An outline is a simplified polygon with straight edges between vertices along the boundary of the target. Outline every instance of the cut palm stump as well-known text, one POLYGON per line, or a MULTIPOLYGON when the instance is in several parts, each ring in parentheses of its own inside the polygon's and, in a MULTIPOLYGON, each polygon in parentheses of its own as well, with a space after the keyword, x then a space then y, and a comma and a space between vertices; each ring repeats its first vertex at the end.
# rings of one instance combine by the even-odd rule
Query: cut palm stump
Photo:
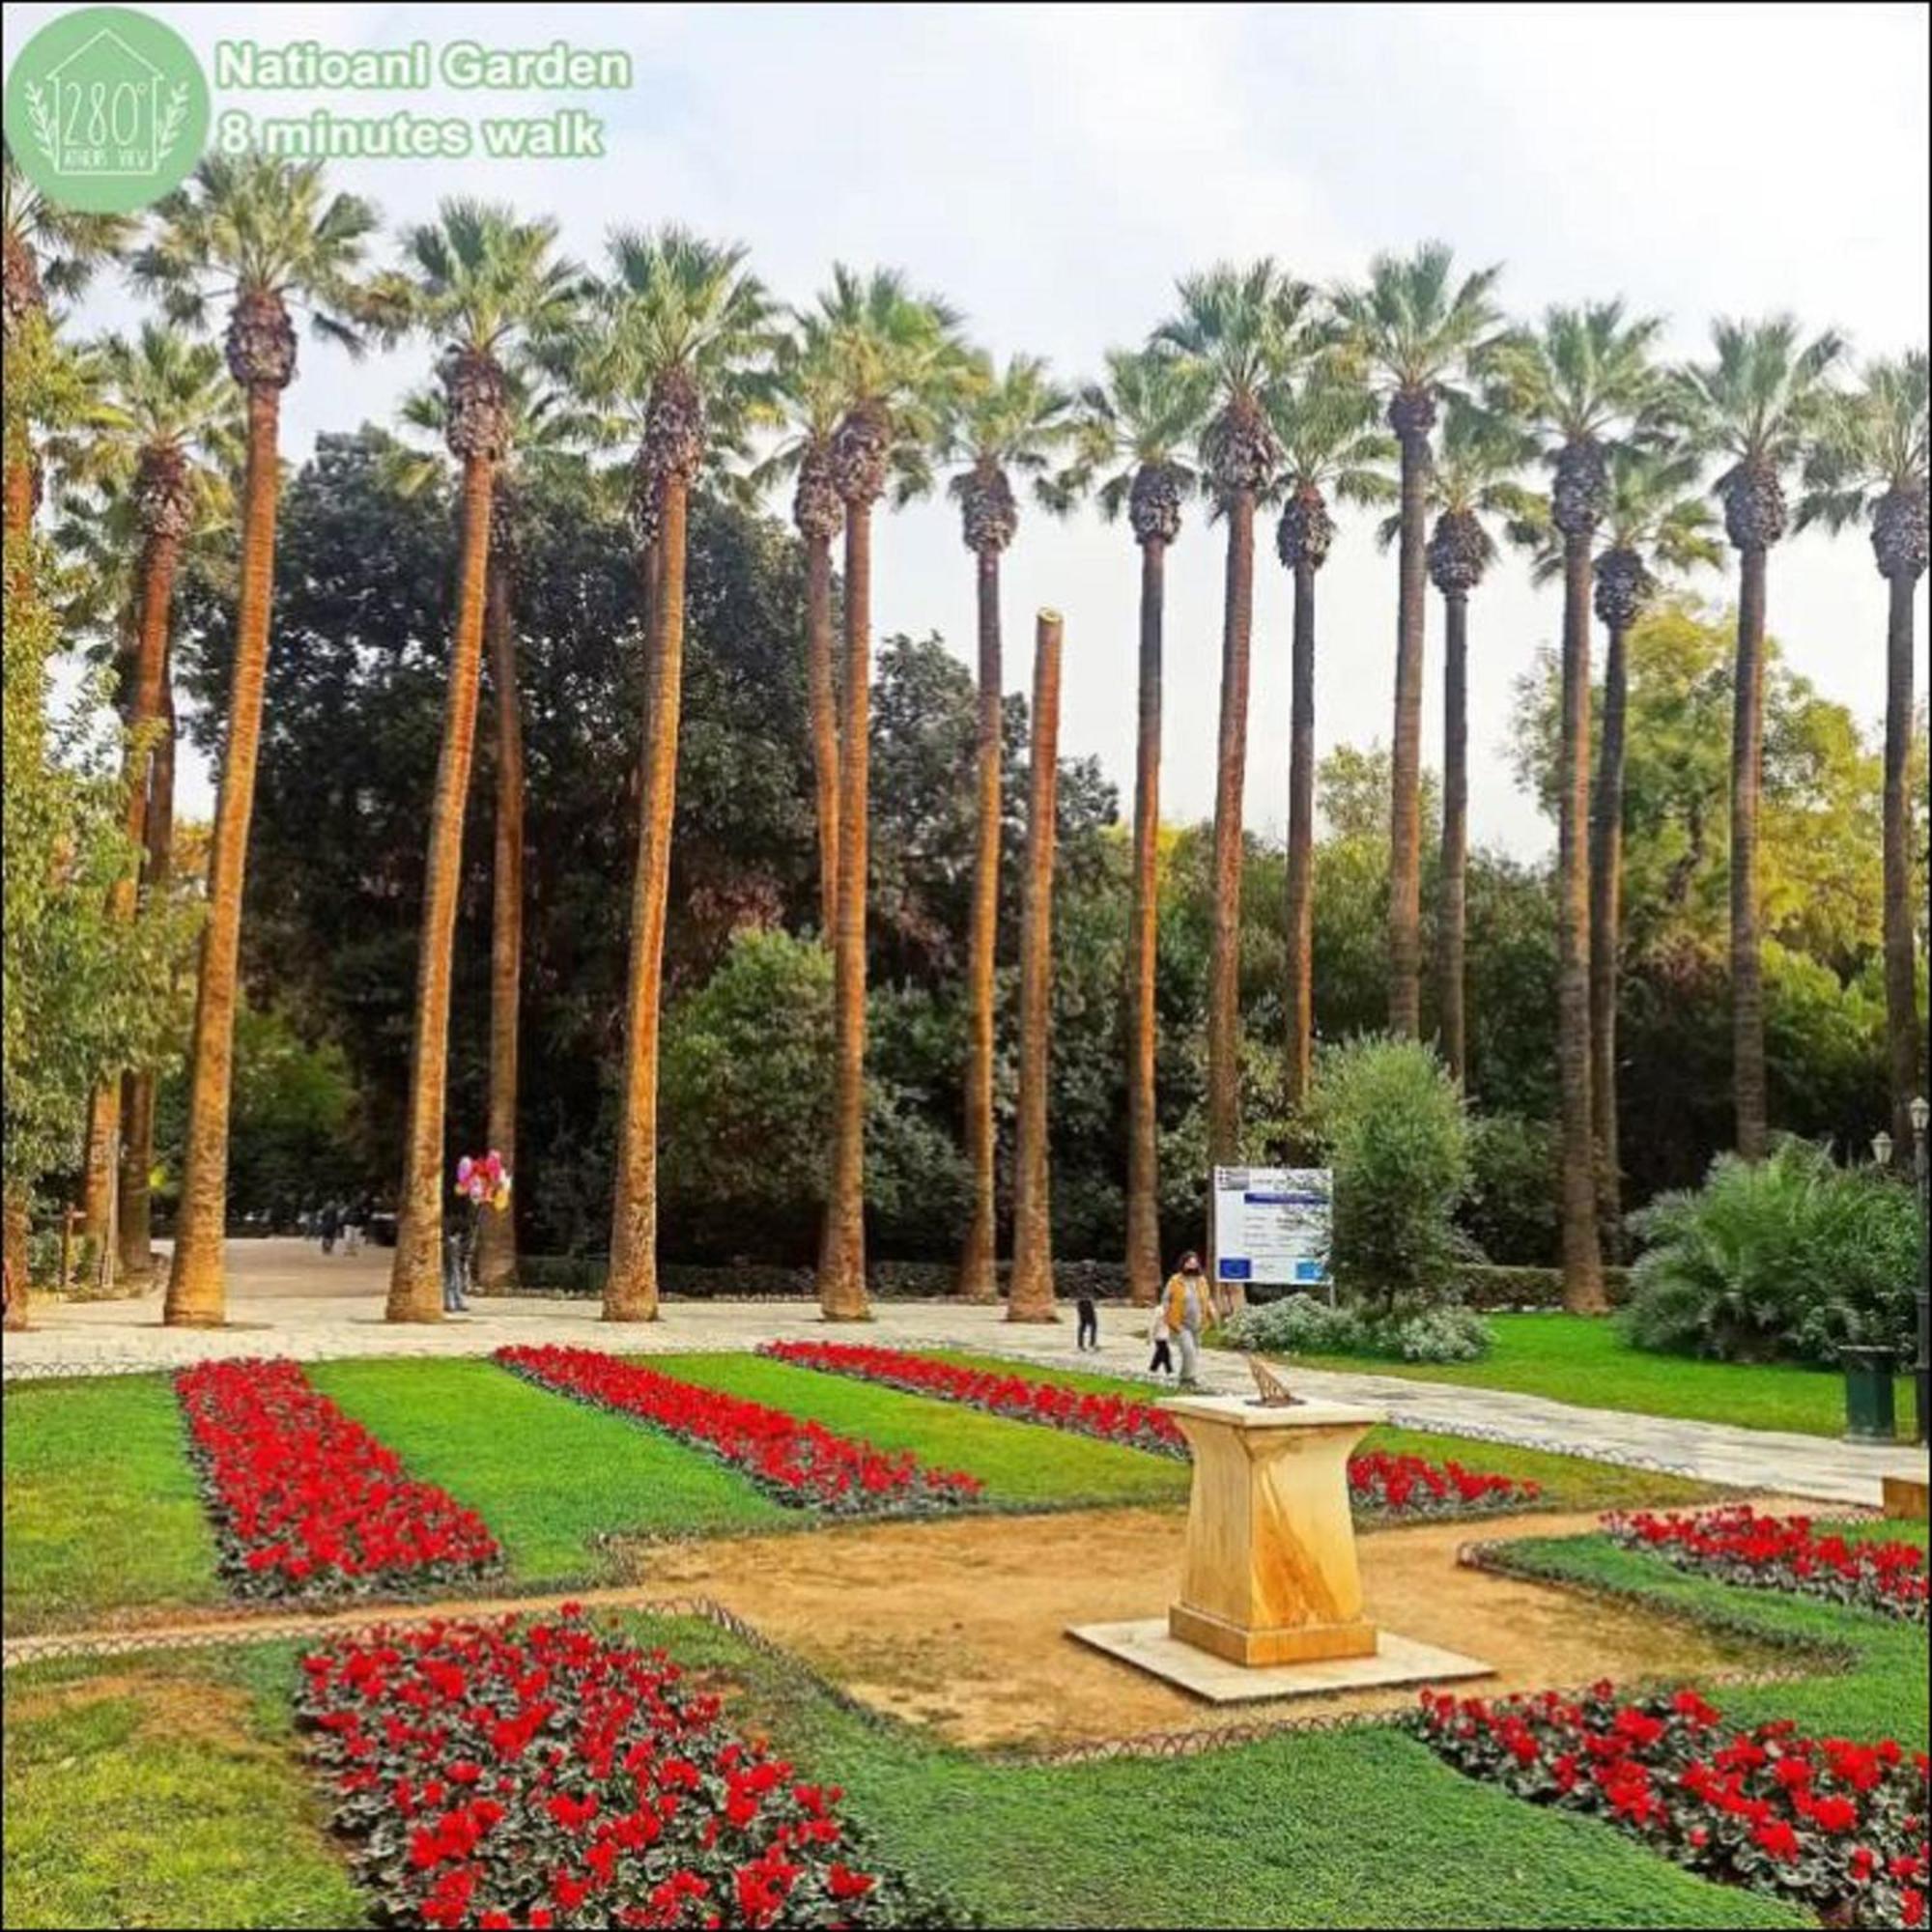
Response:
POLYGON ((1368 1409, 1316 1402, 1197 1396, 1164 1403, 1187 1438, 1194 1464, 1179 1596, 1165 1618, 1074 1628, 1075 1638, 1214 1702, 1289 1697, 1412 1682, 1439 1682, 1491 1674, 1487 1663, 1378 1630, 1364 1613, 1347 1476, 1349 1452, 1379 1417, 1368 1409))

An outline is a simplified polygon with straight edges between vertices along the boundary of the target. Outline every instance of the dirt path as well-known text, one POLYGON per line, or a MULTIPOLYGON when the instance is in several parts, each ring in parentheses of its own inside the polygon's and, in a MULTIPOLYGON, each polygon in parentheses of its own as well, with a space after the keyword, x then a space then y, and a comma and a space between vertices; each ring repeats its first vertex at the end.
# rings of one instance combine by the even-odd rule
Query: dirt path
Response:
MULTIPOLYGON (((1312 1719, 1412 1704, 1414 1688, 1262 1705, 1212 1707, 1073 1641, 1067 1626, 1160 1614, 1180 1548, 1178 1512, 1118 1510, 1030 1519, 982 1519, 833 1529, 816 1535, 633 1548, 629 1558, 662 1587, 718 1600, 859 1698, 967 1746, 1055 1744, 1169 1729, 1236 1726, 1276 1719, 1312 1719)), ((1383 1627, 1498 1663, 1484 1691, 1580 1685, 1598 1678, 1699 1677, 1765 1661, 1739 1644, 1605 1602, 1458 1566, 1457 1549, 1471 1541, 1594 1530, 1596 1517, 1542 1515, 1378 1530, 1358 1543, 1370 1613, 1383 1627)))

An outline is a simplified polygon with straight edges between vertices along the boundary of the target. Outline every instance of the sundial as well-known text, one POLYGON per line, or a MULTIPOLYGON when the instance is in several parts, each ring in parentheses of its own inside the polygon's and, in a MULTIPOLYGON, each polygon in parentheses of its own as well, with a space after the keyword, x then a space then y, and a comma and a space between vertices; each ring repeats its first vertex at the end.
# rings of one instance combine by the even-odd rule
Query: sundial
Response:
POLYGON ((1268 1407, 1285 1407, 1297 1405, 1301 1399, 1293 1394, 1284 1380, 1268 1367, 1259 1355, 1247 1352, 1243 1358, 1259 1392, 1258 1406, 1268 1407))

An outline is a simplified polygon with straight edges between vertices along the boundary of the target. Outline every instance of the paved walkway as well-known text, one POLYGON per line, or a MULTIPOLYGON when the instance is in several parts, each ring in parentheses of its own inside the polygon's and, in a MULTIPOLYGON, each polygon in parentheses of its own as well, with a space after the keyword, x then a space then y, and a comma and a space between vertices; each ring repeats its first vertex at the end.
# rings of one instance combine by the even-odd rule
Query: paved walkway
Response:
MULTIPOLYGON (((797 1301, 669 1302, 658 1323, 607 1327, 594 1300, 510 1296, 476 1300, 470 1315, 431 1324, 394 1325, 382 1319, 389 1254, 322 1257, 311 1243, 273 1238, 230 1244, 229 1326, 212 1331, 163 1328, 158 1298, 36 1306, 32 1332, 6 1335, 0 1359, 7 1379, 57 1373, 93 1374, 173 1367, 206 1357, 271 1354, 313 1360, 344 1356, 481 1355, 508 1343, 570 1343, 639 1352, 748 1350, 769 1340, 827 1337, 814 1306, 797 1301)), ((1364 1405, 1403 1426, 1675 1472, 1716 1484, 1875 1507, 1886 1474, 1926 1477, 1924 1448, 1855 1444, 1833 1438, 1588 1408, 1514 1393, 1376 1375, 1296 1370, 1291 1380, 1304 1394, 1364 1405)), ((1008 1324, 1001 1309, 934 1301, 876 1303, 872 1324, 830 1331, 886 1347, 961 1348, 1037 1362, 1138 1376, 1147 1360, 1140 1319, 1104 1310, 1099 1354, 1076 1356, 1071 1322, 1047 1329, 1008 1324)), ((1246 1392, 1251 1386, 1238 1357, 1211 1353, 1204 1364, 1205 1382, 1220 1392, 1246 1392)))

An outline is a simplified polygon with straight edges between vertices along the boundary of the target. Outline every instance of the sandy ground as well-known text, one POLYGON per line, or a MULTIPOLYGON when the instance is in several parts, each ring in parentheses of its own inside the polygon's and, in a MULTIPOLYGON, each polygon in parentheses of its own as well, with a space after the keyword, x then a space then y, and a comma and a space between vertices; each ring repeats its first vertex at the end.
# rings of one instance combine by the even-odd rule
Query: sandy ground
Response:
MULTIPOLYGON (((968 1746, 1039 1746, 1159 1731, 1316 1719, 1413 1704, 1414 1688, 1251 1705, 1211 1706, 1074 1641, 1067 1626, 1161 1614, 1178 1566, 1183 1517, 1178 1511, 1121 1510, 1028 1518, 991 1518, 833 1529, 812 1535, 632 1547, 625 1554, 638 1578, 671 1592, 714 1597, 862 1700, 968 1746)), ((1542 1515, 1378 1530, 1358 1543, 1370 1615, 1390 1630, 1498 1663, 1497 1675, 1468 1686, 1486 1692, 1580 1685, 1597 1679, 1698 1678, 1764 1660, 1710 1634, 1577 1595, 1459 1567, 1456 1551, 1469 1540, 1566 1534, 1596 1528, 1596 1517, 1542 1515)))

